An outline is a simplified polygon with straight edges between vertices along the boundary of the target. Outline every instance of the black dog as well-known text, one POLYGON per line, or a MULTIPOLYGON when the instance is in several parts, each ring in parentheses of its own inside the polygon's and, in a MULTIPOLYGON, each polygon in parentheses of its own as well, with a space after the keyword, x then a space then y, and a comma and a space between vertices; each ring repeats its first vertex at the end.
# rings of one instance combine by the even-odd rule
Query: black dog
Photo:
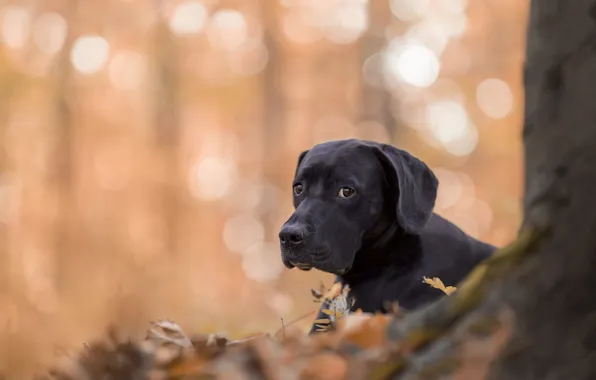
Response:
POLYGON ((361 308, 365 312, 387 312, 385 305, 394 301, 407 310, 416 308, 443 295, 442 291, 423 283, 423 276, 438 277, 447 285, 456 285, 481 261, 489 256, 496 248, 468 236, 452 223, 433 213, 437 193, 438 181, 432 171, 422 162, 408 153, 392 146, 368 141, 350 139, 319 144, 299 156, 293 187, 295 212, 282 227, 279 235, 283 263, 289 268, 296 267, 303 270, 317 269, 338 275, 337 280, 351 287, 350 296, 356 300, 352 310, 361 308))

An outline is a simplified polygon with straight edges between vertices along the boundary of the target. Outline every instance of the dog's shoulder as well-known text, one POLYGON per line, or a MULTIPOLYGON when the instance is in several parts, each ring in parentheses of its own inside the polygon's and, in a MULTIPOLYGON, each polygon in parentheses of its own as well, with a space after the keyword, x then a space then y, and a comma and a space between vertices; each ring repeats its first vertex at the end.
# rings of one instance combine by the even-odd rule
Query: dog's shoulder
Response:
POLYGON ((445 280, 452 282, 458 282, 475 266, 494 252, 496 247, 478 240, 468 235, 454 224, 437 214, 433 214, 426 227, 421 235, 421 253, 424 269, 429 272, 427 276, 441 276, 446 277, 445 280))
POLYGON ((474 255, 489 256, 496 248, 491 245, 476 239, 468 235, 452 222, 435 213, 431 217, 421 235, 422 246, 425 251, 431 251, 439 253, 444 251, 455 250, 462 253, 467 253, 474 255))

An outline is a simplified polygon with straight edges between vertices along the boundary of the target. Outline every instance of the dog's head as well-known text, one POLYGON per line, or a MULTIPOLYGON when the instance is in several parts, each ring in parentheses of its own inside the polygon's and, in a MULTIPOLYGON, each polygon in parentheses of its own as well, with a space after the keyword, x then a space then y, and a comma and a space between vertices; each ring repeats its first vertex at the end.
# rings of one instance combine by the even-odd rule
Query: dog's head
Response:
POLYGON ((279 236, 283 263, 289 268, 297 267, 303 270, 317 269, 336 274, 344 274, 351 268, 357 252, 362 249, 365 238, 380 222, 388 218, 407 234, 419 234, 431 216, 437 193, 438 181, 430 169, 422 162, 408 153, 389 145, 353 139, 322 143, 302 153, 299 157, 293 184, 293 199, 295 211, 282 227, 279 236))

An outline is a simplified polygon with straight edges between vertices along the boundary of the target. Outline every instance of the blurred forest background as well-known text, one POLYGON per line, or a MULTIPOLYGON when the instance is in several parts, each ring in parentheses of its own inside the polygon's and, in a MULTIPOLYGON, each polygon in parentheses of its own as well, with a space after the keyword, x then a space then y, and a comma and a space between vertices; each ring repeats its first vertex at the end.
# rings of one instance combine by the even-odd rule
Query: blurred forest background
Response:
POLYGON ((143 334, 149 320, 170 317, 188 331, 227 331, 232 335, 280 328, 280 318, 289 321, 317 308, 308 290, 332 279, 323 273, 287 271, 280 262, 277 231, 291 213, 291 181, 299 153, 316 143, 331 139, 356 137, 392 143, 425 160, 441 180, 437 210, 472 235, 500 246, 512 240, 521 221, 522 165, 521 125, 523 108, 521 74, 528 2, 516 0, 49 0, 5 0, 0 5, 0 367, 14 374, 34 361, 51 361, 57 347, 72 348, 103 333, 110 321, 132 334, 143 334))

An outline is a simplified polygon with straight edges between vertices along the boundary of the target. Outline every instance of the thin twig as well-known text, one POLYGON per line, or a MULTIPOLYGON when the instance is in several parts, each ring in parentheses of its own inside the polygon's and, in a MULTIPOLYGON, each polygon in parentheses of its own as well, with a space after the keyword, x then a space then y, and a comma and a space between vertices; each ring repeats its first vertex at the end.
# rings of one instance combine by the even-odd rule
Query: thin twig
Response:
POLYGON ((282 327, 278 330, 276 331, 275 336, 276 336, 285 329, 285 327, 291 326, 292 325, 308 317, 317 312, 316 310, 312 311, 311 311, 293 320, 292 320, 286 325, 283 324, 283 318, 282 321, 282 327))

